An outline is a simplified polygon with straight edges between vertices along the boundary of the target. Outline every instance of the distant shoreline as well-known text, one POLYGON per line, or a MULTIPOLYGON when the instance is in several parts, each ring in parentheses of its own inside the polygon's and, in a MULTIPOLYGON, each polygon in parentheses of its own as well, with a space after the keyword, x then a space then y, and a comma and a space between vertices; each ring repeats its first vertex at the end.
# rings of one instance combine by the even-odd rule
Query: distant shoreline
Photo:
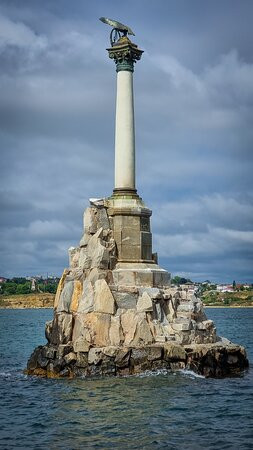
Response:
MULTIPOLYGON (((19 307, 11 306, 0 306, 0 310, 26 310, 45 309, 49 309, 53 310, 53 306, 23 306, 19 307)), ((214 308, 217 309, 234 309, 239 308, 237 309, 246 308, 253 308, 253 305, 245 305, 227 306, 229 305, 224 306, 216 305, 212 306, 208 305, 208 306, 203 305, 205 310, 206 309, 214 308)))
POLYGON ((52 309, 53 311, 53 307, 49 306, 41 307, 36 307, 38 306, 34 307, 30 306, 26 307, 11 307, 7 306, 7 307, 0 306, 0 310, 25 310, 46 309, 52 309))
MULTIPOLYGON (((17 295, 4 296, 0 296, 0 310, 3 309, 53 309, 54 304, 55 294, 47 293, 33 293, 29 294, 17 295)), ((237 298, 237 301, 232 302, 229 304, 224 304, 221 300, 220 304, 215 300, 213 306, 209 301, 206 305, 202 300, 204 309, 213 308, 253 308, 253 304, 252 300, 247 302, 243 300, 240 305, 240 303, 237 298)))
POLYGON ((47 293, 37 293, 33 294, 17 295, 4 296, 0 296, 0 309, 40 309, 53 308, 54 302, 55 294, 47 293))
POLYGON ((233 308, 253 308, 253 305, 230 305, 230 306, 228 305, 224 306, 220 305, 216 305, 210 306, 212 305, 204 305, 204 308, 230 308, 228 309, 233 308))

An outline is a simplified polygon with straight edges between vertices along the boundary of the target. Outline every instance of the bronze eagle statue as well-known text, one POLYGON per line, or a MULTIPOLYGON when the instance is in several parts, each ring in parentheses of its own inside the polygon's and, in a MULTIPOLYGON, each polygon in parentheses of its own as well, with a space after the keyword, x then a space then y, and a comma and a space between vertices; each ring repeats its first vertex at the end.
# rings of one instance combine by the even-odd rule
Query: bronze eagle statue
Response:
POLYGON ((130 35, 135 35, 131 28, 119 22, 105 17, 101 17, 99 20, 106 24, 107 24, 113 27, 113 29, 119 32, 122 32, 124 36, 125 35, 129 34, 130 35))

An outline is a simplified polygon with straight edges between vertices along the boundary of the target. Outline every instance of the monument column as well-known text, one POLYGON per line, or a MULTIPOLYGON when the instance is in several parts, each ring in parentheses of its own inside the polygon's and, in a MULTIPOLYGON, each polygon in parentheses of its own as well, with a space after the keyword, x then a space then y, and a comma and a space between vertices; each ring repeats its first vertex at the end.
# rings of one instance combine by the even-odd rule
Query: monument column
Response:
POLYGON ((121 64, 117 64, 117 87, 116 110, 115 137, 115 190, 135 190, 135 142, 134 119, 133 85, 133 76, 132 71, 120 68, 121 64))
POLYGON ((127 36, 122 36, 111 48, 107 49, 110 57, 116 62, 117 82, 116 109, 115 134, 115 182, 114 195, 131 194, 136 195, 135 178, 135 141, 134 118, 133 80, 134 63, 141 58, 143 51, 138 48, 127 36))
POLYGON ((119 264, 127 264, 131 263, 144 264, 155 264, 152 253, 152 234, 150 228, 150 217, 152 213, 146 206, 137 193, 135 182, 135 138, 134 115, 133 80, 134 64, 141 59, 143 51, 127 37, 127 33, 129 29, 120 24, 121 29, 115 28, 111 34, 111 47, 107 49, 110 57, 116 63, 117 81, 116 108, 115 133, 115 185, 112 196, 107 200, 108 208, 108 212, 112 225, 113 233, 117 248, 117 256, 119 264), (112 35, 116 30, 116 37, 114 41, 112 35))

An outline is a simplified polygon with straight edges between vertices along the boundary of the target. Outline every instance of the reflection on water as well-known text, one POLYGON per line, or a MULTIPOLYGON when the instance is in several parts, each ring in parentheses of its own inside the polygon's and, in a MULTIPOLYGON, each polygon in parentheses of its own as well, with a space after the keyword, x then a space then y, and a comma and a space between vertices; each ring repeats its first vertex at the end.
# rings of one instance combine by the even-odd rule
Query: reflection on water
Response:
MULTIPOLYGON (((253 430, 252 411, 253 379, 251 370, 244 377, 224 380, 208 380, 187 372, 119 378, 106 378, 94 380, 77 379, 71 380, 47 380, 23 376, 21 370, 34 346, 44 342, 44 324, 52 315, 51 310, 13 311, 1 310, 0 315, 1 320, 0 327, 1 351, 0 365, 1 413, 0 447, 8 449, 21 448, 55 449, 108 448, 147 448, 194 449, 207 448, 223 449, 253 448, 253 430)), ((253 310, 208 310, 206 314, 217 323, 219 333, 223 334, 248 347, 249 354, 253 357, 253 310)))

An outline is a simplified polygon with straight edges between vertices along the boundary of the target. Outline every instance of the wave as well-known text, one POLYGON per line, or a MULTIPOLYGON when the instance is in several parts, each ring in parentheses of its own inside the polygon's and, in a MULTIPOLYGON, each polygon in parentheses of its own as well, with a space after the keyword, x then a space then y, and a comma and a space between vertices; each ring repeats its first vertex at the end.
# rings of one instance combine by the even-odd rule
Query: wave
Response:
POLYGON ((19 370, 16 369, 12 370, 0 371, 0 379, 7 379, 16 380, 23 379, 27 379, 27 375, 24 374, 22 370, 19 370))
POLYGON ((202 375, 198 374, 195 372, 191 370, 187 369, 181 369, 177 371, 184 375, 192 378, 200 378, 204 379, 206 378, 202 375))
POLYGON ((14 375, 12 374, 14 373, 8 372, 0 372, 0 377, 5 378, 9 378, 14 375))
POLYGON ((166 375, 169 373, 171 373, 171 371, 166 369, 158 369, 156 370, 147 370, 144 372, 140 374, 137 374, 136 376, 141 378, 153 376, 166 375))

